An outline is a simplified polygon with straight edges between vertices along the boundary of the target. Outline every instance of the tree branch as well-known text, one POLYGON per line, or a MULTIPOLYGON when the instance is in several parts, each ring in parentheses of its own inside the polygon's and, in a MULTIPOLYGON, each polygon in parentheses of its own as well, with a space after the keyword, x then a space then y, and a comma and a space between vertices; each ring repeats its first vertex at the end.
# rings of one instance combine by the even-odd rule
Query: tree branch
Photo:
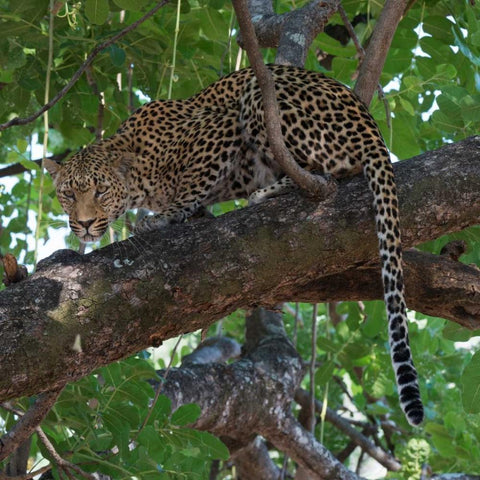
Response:
POLYGON ((254 440, 246 445, 239 448, 232 453, 231 458, 235 465, 237 470, 237 474, 238 478, 249 479, 260 478, 263 480, 278 480, 280 478, 280 471, 270 457, 265 442, 261 437, 257 436, 254 440))
MULTIPOLYGON (((247 340, 245 347, 246 352, 242 359, 230 365, 217 364, 195 365, 189 368, 172 369, 164 384, 163 393, 171 399, 173 410, 186 403, 195 403, 201 407, 202 415, 192 426, 199 429, 208 431, 222 438, 228 446, 234 457, 242 454, 238 447, 254 449, 259 463, 266 453, 260 446, 250 444, 258 434, 273 443, 307 469, 314 479, 333 480, 355 480, 359 478, 347 469, 322 445, 290 415, 290 406, 294 393, 303 376, 303 363, 284 331, 281 314, 256 308, 254 313, 246 319, 247 340)), ((267 479, 275 470, 264 464, 267 479)))
MULTIPOLYGON (((290 194, 210 220, 206 219, 186 224, 176 225, 100 249, 83 256, 68 250, 58 252, 39 264, 38 271, 28 279, 0 292, 0 399, 7 399, 51 389, 90 373, 93 369, 134 353, 160 340, 205 327, 236 309, 253 305, 274 305, 286 300, 337 300, 357 298, 365 293, 364 284, 379 282, 381 272, 373 266, 378 256, 370 194, 362 177, 340 183, 338 195, 321 204, 290 194), (362 272, 361 281, 351 285, 351 292, 334 292, 329 286, 343 278, 351 278, 355 270, 362 272), (72 348, 77 338, 82 350, 72 348)), ((402 235, 405 248, 478 223, 480 216, 480 137, 473 137, 395 165, 402 218, 402 235)), ((420 310, 434 315, 438 312, 471 328, 479 327, 480 288, 478 270, 441 257, 430 260, 431 269, 418 271, 406 264, 407 300, 420 310), (441 297, 455 298, 455 304, 447 313, 441 297), (412 273, 418 276, 411 289, 412 273)))
MULTIPOLYGON (((0 178, 16 175, 27 171, 31 171, 31 169, 26 167, 20 163, 15 163, 1 169, 0 170, 0 178)), ((70 148, 64 152, 47 157, 47 158, 56 162, 64 160, 71 152, 70 148)), ((42 159, 31 160, 41 168, 42 163, 42 159)))
POLYGON ((329 182, 320 176, 316 176, 302 168, 292 157, 284 142, 281 126, 280 116, 276 100, 273 76, 264 64, 246 2, 246 0, 232 0, 243 37, 243 41, 252 67, 254 71, 262 96, 263 107, 268 141, 275 161, 279 164, 285 174, 308 193, 320 199, 326 198, 335 191, 335 182, 329 182))
MULTIPOLYGON (((302 7, 283 14, 274 14, 271 0, 248 0, 248 7, 255 30, 257 39, 261 47, 278 47, 275 63, 304 66, 309 47, 316 35, 323 30, 328 20, 338 8, 339 0, 314 0, 302 7)), ((243 36, 238 42, 243 46, 243 36)))
POLYGON ((12 429, 0 439, 0 461, 4 459, 9 455, 21 444, 28 438, 29 438, 48 413, 58 397, 62 389, 59 389, 43 393, 37 399, 32 407, 26 412, 12 429))
POLYGON ((394 35, 398 24, 402 17, 408 4, 408 0, 386 0, 385 5, 381 12, 365 53, 365 57, 360 65, 358 79, 354 89, 355 93, 359 96, 366 105, 369 105, 375 91, 394 35))
MULTIPOLYGON (((373 458, 390 471, 399 471, 401 467, 401 464, 386 452, 378 447, 370 440, 354 428, 344 419, 334 411, 327 407, 326 420, 331 423, 337 428, 351 438, 355 444, 361 448, 373 458)), ((308 392, 302 389, 297 389, 295 396, 295 401, 300 404, 308 406, 310 400, 310 396, 308 392)), ((322 402, 315 400, 315 408, 318 413, 320 413, 322 409, 322 402)))

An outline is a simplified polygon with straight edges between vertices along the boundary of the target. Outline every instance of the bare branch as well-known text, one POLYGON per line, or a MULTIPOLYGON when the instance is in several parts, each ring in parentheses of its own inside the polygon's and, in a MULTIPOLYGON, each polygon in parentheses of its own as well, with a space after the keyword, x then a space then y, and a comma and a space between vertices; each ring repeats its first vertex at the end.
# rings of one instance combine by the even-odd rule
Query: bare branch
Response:
POLYGON ((0 461, 4 459, 9 455, 32 434, 51 409, 59 395, 62 389, 45 392, 39 396, 32 407, 26 412, 12 429, 0 439, 0 461))
MULTIPOLYGON (((359 446, 373 458, 390 471, 399 471, 402 465, 389 454, 377 446, 370 440, 353 427, 344 419, 331 409, 327 407, 326 420, 333 424, 337 428, 351 438, 355 444, 359 446)), ((308 392, 302 389, 297 389, 294 400, 308 408, 310 401, 310 396, 308 392)), ((322 402, 315 400, 315 408, 318 413, 320 413, 322 409, 322 402)))
POLYGON ((289 456, 294 460, 301 464, 304 469, 310 474, 312 479, 324 480, 328 479, 337 480, 356 480, 359 478, 354 472, 342 470, 338 467, 341 465, 325 447, 315 439, 311 433, 301 427, 297 420, 289 415, 287 415, 279 419, 277 429, 269 428, 263 432, 276 447, 283 451, 288 451, 289 456))
POLYGON ((55 448, 43 431, 40 427, 36 427, 36 433, 42 443, 57 466, 66 473, 67 476, 75 480, 75 477, 69 472, 72 471, 76 473, 82 477, 88 480, 97 480, 97 477, 94 475, 86 472, 76 465, 62 458, 57 452, 55 448))
POLYGON ((31 116, 22 118, 16 117, 5 123, 0 125, 0 131, 2 131, 13 126, 20 125, 24 125, 32 122, 41 116, 45 112, 55 105, 59 100, 63 98, 66 94, 75 84, 84 72, 91 64, 97 55, 103 50, 117 41, 156 13, 161 8, 168 3, 168 0, 162 0, 153 8, 142 17, 106 41, 101 43, 95 47, 81 66, 74 74, 69 82, 47 103, 31 116))
MULTIPOLYGON (((177 225, 103 248, 82 256, 68 250, 60 251, 39 264, 38 271, 27 279, 0 292, 0 399, 35 394, 88 374, 95 368, 134 353, 160 340, 205 327, 236 309, 256 305, 276 305, 283 301, 329 301, 381 297, 380 271, 376 264, 378 253, 370 195, 365 180, 360 177, 341 182, 338 195, 321 204, 290 194, 216 218, 177 225), (71 350, 79 334, 83 352, 71 350), (136 248, 134 242, 141 242, 142 248, 136 248), (356 283, 347 283, 356 275, 356 283)), ((402 214, 402 235, 405 248, 478 223, 480 216, 480 136, 472 138, 394 165, 402 214)), ((409 305, 432 315, 438 314, 473 328, 479 328, 480 286, 478 270, 443 257, 426 256, 416 269, 417 256, 406 251, 406 292, 409 305)))
POLYGON ((261 437, 257 436, 253 441, 242 447, 234 451, 231 456, 231 459, 235 464, 237 471, 238 478, 249 479, 258 478, 264 480, 278 480, 280 477, 280 471, 270 457, 265 442, 261 437))
POLYGON ((367 105, 369 105, 376 89, 385 60, 398 24, 402 17, 408 4, 408 0, 386 0, 385 5, 379 17, 366 51, 364 59, 360 66, 358 80, 355 86, 354 91, 363 101, 367 105))
MULTIPOLYGON (((31 170, 20 163, 16 163, 0 169, 0 178, 16 175, 31 170)), ((48 158, 56 162, 59 162, 66 158, 71 152, 71 150, 67 150, 64 152, 46 158, 48 158)), ((31 160, 40 167, 42 164, 42 159, 31 160)))

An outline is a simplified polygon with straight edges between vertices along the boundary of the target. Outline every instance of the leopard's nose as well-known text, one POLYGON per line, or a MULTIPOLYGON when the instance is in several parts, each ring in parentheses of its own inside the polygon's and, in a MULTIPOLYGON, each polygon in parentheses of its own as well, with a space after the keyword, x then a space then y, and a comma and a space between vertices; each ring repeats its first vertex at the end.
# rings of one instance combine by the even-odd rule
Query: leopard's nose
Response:
POLYGON ((79 224, 87 230, 93 224, 95 220, 93 219, 89 219, 87 220, 79 220, 77 221, 78 223, 79 224))

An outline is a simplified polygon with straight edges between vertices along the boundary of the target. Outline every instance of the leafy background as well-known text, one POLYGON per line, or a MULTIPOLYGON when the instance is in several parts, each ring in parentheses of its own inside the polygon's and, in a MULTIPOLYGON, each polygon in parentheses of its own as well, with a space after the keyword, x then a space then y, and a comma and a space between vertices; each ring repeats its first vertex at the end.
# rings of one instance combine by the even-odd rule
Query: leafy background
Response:
MULTIPOLYGON (((399 410, 387 348, 386 321, 383 302, 339 303, 334 311, 320 304, 317 318, 320 329, 317 346, 316 396, 341 412, 355 411, 377 421, 385 413, 400 427, 377 440, 385 446, 393 446, 404 470, 389 477, 402 479, 419 478, 422 464, 427 462, 435 472, 461 471, 480 475, 480 354, 475 352, 476 334, 446 321, 410 311, 412 350, 420 376, 427 417, 425 427, 411 431, 399 410)), ((97 56, 87 76, 83 75, 64 98, 49 111, 48 153, 60 154, 94 141, 99 124, 99 91, 105 104, 102 126, 105 136, 111 135, 130 111, 151 98, 186 98, 246 62, 235 41, 236 24, 231 4, 223 0, 183 0, 166 5, 152 18, 97 56)), ((172 413, 168 399, 161 397, 142 430, 153 388, 146 382, 171 356, 171 346, 111 365, 67 387, 43 426, 59 453, 69 452, 73 461, 116 478, 207 478, 212 460, 226 460, 228 452, 221 442, 205 432, 197 432, 184 427, 200 413, 192 404, 172 413), (138 445, 131 449, 132 438, 138 445)), ((370 107, 393 154, 400 160, 477 133, 480 117, 480 7, 465 0, 426 0, 413 3, 395 35, 381 78, 389 111, 381 99, 375 98, 370 107)), ((147 0, 106 0, 62 1, 55 4, 54 29, 49 29, 49 3, 44 0, 0 0, 0 122, 32 114, 44 103, 50 39, 53 43, 50 97, 64 87, 94 47, 142 16, 154 4, 147 0)), ((32 161, 40 156, 45 124, 42 119, 0 133, 0 165, 22 164, 28 172, 12 177, 0 177, 0 253, 10 252, 31 269, 39 254, 62 246, 79 247, 74 237, 61 228, 67 226, 50 180, 32 161)), ((324 72, 352 86, 359 60, 352 42, 343 45, 323 32, 314 42, 305 67, 324 72), (319 61, 319 51, 328 54, 328 64, 319 61)), ((310 358, 311 305, 292 306, 285 318, 288 334, 296 336, 297 347, 304 359, 310 358)), ((369 38, 384 2, 344 0, 343 5, 350 19, 361 13, 364 20, 354 27, 362 43, 369 38)), ((465 239, 470 249, 460 260, 480 265, 480 227, 475 227, 419 246, 436 254, 451 239, 465 239)), ((328 424, 317 427, 323 443, 335 453, 342 451, 349 439, 328 424)), ((223 321, 220 328, 223 333, 243 342, 243 316, 239 311, 223 321)), ((126 236, 131 218, 119 222, 103 243, 126 236)), ((300 7, 304 2, 278 0, 274 6, 279 13, 300 7)), ((183 339, 182 353, 189 353, 199 341, 199 333, 183 339)), ((32 466, 47 454, 36 440, 32 447, 32 466)), ((0 428, 6 431, 14 422, 12 415, 0 410, 0 428)), ((368 477, 385 476, 369 463, 361 473, 368 477)), ((240 205, 232 202, 214 207, 216 215, 240 205)), ((225 462, 219 478, 230 478, 231 470, 225 462)), ((265 51, 265 61, 274 61, 273 51, 265 51)), ((339 16, 332 17, 329 25, 342 24, 339 16)), ((355 456, 346 462, 355 469, 355 456)), ((174 366, 181 358, 175 353, 174 366)))

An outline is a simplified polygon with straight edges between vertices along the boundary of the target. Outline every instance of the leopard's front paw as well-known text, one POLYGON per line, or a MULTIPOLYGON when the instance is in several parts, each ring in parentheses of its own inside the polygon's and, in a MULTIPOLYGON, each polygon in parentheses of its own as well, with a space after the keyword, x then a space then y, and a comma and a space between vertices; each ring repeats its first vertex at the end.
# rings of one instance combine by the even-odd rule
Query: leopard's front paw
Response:
POLYGON ((134 234, 140 234, 149 232, 161 229, 170 223, 166 217, 162 216, 153 215, 149 215, 144 217, 141 221, 137 223, 134 229, 134 234))

